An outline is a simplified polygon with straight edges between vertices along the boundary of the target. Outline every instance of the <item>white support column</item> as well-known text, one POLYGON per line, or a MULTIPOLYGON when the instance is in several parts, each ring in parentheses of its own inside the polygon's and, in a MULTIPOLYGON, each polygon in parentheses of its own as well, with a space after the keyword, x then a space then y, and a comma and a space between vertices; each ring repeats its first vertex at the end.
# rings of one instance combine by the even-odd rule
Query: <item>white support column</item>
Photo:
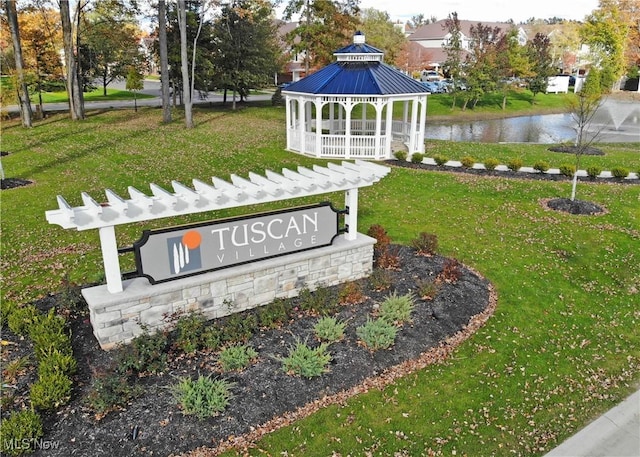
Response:
POLYGON ((391 146, 393 134, 393 107, 394 103, 392 99, 387 103, 386 110, 387 108, 386 115, 386 142, 385 147, 386 159, 391 159, 391 146))
POLYGON ((321 98, 317 97, 315 102, 316 120, 316 127, 315 125, 316 133, 315 141, 316 157, 318 158, 322 157, 322 139, 323 131, 322 133, 323 113, 323 107, 321 98))
POLYGON ((291 106, 292 100, 287 95, 285 100, 286 114, 286 149, 289 150, 291 149, 291 145, 292 125, 293 125, 291 117, 291 106))
POLYGON ((376 114, 375 123, 375 127, 374 150, 375 148, 374 159, 377 160, 384 159, 385 154, 381 154, 380 150, 381 148, 382 113, 384 105, 379 100, 376 102, 375 109, 376 114))
POLYGON ((335 123, 335 103, 331 102, 329 106, 329 126, 330 124, 329 130, 329 134, 333 135, 335 131, 334 121, 335 123))
POLYGON ((347 98, 347 101, 345 109, 346 110, 345 133, 345 158, 350 160, 351 154, 351 118, 353 106, 350 98, 347 98))
POLYGON ((114 226, 99 227, 99 233, 105 274, 107 285, 107 290, 111 293, 118 293, 123 291, 120 266, 119 264, 118 251, 114 226))
POLYGON ((345 224, 348 230, 345 234, 345 240, 355 240, 357 237, 357 226, 358 204, 358 188, 353 188, 346 191, 345 196, 345 206, 348 210, 348 214, 345 215, 345 224))
POLYGON ((305 140, 306 134, 306 130, 305 123, 306 125, 305 116, 305 102, 304 97, 298 97, 298 124, 299 128, 298 130, 300 134, 300 148, 299 152, 306 153, 305 140))
POLYGON ((424 153, 425 149, 425 144, 424 144, 426 129, 427 104, 427 97, 426 95, 421 98, 420 103, 420 120, 418 140, 419 142, 418 152, 424 153))
POLYGON ((409 153, 411 154, 417 152, 416 147, 416 140, 418 116, 418 110, 419 104, 417 100, 418 99, 414 99, 412 103, 411 120, 410 132, 409 147, 409 153))
MULTIPOLYGON (((403 137, 406 136, 407 135, 408 115, 409 103, 408 101, 404 101, 403 108, 403 118, 402 133, 403 137)), ((403 138, 403 142, 404 142, 404 138, 403 138)))

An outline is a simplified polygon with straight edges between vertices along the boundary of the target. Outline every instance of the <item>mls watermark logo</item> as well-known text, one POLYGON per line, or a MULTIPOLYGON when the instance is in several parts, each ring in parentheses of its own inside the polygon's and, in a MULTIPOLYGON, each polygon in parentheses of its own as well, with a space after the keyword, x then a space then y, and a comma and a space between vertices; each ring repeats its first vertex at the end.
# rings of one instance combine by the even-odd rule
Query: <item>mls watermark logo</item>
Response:
POLYGON ((194 230, 190 230, 180 237, 167 238, 167 244, 171 273, 176 274, 190 271, 194 271, 202 268, 201 252, 200 248, 202 237, 198 231, 194 230))

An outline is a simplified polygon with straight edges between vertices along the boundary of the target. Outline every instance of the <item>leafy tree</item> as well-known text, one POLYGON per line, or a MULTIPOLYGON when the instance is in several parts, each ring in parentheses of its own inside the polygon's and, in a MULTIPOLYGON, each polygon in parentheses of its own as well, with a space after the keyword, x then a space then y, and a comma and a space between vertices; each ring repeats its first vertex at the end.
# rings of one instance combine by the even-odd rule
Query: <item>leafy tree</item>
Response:
POLYGON ((496 43, 495 50, 496 75, 498 78, 498 85, 502 92, 502 110, 505 110, 509 91, 518 88, 519 81, 523 78, 527 78, 531 76, 530 61, 526 53, 526 49, 517 41, 517 29, 511 28, 510 30, 502 34, 496 43))
POLYGON ((134 92, 134 111, 137 112, 137 91, 144 89, 144 81, 143 76, 135 66, 130 66, 127 73, 126 82, 126 89, 134 92))
POLYGON ((359 11, 358 4, 360 0, 290 0, 284 11, 284 20, 291 20, 296 14, 300 16, 300 25, 285 37, 286 41, 292 51, 304 55, 305 72, 307 75, 311 66, 323 66, 333 61, 333 52, 348 43, 351 39, 358 23, 357 15, 359 11))
POLYGON ((448 33, 448 38, 446 43, 443 47, 447 57, 444 63, 444 67, 446 72, 453 81, 452 89, 452 110, 456 105, 456 98, 458 91, 458 86, 457 84, 460 79, 463 72, 463 58, 462 35, 460 23, 457 12, 452 12, 445 21, 445 27, 448 33))
POLYGON ((581 89, 576 95, 575 100, 569 103, 573 119, 575 123, 576 139, 574 148, 575 154, 575 170, 573 178, 571 200, 575 200, 577 181, 577 171, 579 170, 580 160, 589 146, 597 139, 601 131, 589 133, 589 128, 597 111, 603 103, 603 89, 601 85, 601 76, 598 68, 591 68, 581 89))
POLYGON ((385 61, 392 65, 398 65, 400 54, 407 40, 403 33, 398 28, 394 26, 389 17, 388 13, 371 8, 368 8, 361 11, 360 16, 360 30, 365 34, 367 43, 384 51, 385 53, 385 61))
POLYGON ((22 125, 25 127, 32 127, 32 112, 27 85, 25 80, 23 64, 22 49, 20 38, 20 34, 17 11, 15 1, 5 0, 4 3, 12 39, 14 52, 15 68, 18 82, 17 86, 18 90, 18 96, 20 103, 22 125))
POLYGON ((584 43, 588 44, 593 55, 595 64, 603 71, 605 90, 611 90, 613 83, 621 77, 624 71, 624 54, 627 34, 629 29, 621 13, 617 2, 609 1, 601 1, 601 7, 588 16, 580 31, 584 43))
POLYGON ((137 26, 136 16, 137 8, 135 4, 129 5, 119 0, 97 0, 93 5, 92 9, 83 16, 83 22, 84 30, 82 44, 82 65, 86 79, 100 79, 102 83, 103 93, 107 95, 107 87, 109 83, 127 76, 128 69, 131 65, 144 63, 138 44, 140 32, 137 26))
POLYGON ((550 51, 551 43, 549 37, 541 33, 537 33, 533 39, 527 43, 526 48, 532 67, 532 75, 529 79, 529 88, 533 93, 533 98, 535 99, 536 94, 546 92, 548 83, 548 78, 553 75, 553 63, 550 51))
POLYGON ((219 86, 233 91, 233 109, 237 108, 235 94, 239 93, 242 98, 248 95, 249 89, 267 84, 272 77, 274 73, 278 71, 281 52, 276 39, 275 25, 272 19, 272 6, 268 1, 260 0, 234 0, 223 6, 220 16, 214 23, 214 39, 216 43, 217 51, 213 57, 217 75, 216 80, 219 86))
POLYGON ((465 66, 467 74, 467 85, 468 89, 465 94, 465 101, 462 109, 466 109, 468 102, 472 101, 472 109, 476 105, 481 97, 486 93, 495 91, 497 86, 496 78, 495 74, 497 70, 497 52, 496 45, 501 35, 501 29, 498 27, 492 27, 480 23, 470 27, 471 48, 465 62, 465 66))

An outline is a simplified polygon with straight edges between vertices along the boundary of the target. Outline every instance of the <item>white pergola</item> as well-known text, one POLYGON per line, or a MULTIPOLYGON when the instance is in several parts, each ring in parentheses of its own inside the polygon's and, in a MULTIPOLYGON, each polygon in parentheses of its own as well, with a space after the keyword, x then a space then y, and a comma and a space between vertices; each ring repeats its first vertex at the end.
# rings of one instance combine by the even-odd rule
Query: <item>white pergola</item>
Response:
POLYGON ((323 158, 352 158, 372 160, 391 159, 393 150, 404 149, 409 153, 424 152, 424 143, 428 90, 419 82, 383 63, 383 54, 380 50, 365 44, 364 35, 357 33, 354 38, 354 43, 336 52, 337 61, 289 86, 283 92, 286 102, 287 150, 323 158))

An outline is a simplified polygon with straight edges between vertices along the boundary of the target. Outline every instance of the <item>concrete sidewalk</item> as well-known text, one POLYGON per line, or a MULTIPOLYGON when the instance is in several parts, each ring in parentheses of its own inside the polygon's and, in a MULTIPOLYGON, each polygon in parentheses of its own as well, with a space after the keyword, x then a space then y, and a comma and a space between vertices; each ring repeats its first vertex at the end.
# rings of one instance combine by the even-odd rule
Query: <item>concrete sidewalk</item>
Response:
POLYGON ((613 408, 578 432, 573 436, 545 455, 549 457, 640 457, 640 391, 637 391, 617 406, 613 408))

